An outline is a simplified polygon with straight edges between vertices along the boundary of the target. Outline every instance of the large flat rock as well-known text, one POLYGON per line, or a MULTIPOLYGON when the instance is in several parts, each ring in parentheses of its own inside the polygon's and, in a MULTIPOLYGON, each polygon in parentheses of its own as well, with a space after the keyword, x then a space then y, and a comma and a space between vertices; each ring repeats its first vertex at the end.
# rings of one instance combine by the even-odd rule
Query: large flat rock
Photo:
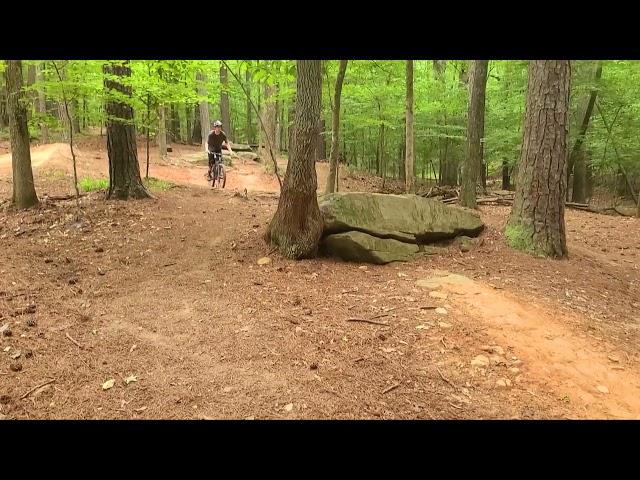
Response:
POLYGON ((324 252, 342 259, 348 261, 380 264, 384 264, 396 261, 410 261, 419 251, 418 245, 403 242, 393 239, 383 239, 360 232, 356 231, 347 232, 329 235, 323 239, 322 246, 324 252))

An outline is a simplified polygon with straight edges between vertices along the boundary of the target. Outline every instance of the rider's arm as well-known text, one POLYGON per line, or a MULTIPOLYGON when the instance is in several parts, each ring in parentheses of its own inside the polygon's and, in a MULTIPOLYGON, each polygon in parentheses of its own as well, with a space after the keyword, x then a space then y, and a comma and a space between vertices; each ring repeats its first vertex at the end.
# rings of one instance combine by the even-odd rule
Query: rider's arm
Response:
POLYGON ((225 141, 226 149, 231 153, 229 154, 233 154, 234 153, 231 148, 231 145, 229 140, 227 140, 225 141))

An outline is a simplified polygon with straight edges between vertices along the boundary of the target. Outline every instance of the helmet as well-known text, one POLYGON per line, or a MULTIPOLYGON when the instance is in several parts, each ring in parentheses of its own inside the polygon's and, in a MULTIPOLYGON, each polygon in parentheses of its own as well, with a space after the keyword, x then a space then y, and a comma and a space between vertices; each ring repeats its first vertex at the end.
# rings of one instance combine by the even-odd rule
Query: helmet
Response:
POLYGON ((218 120, 216 120, 213 124, 214 127, 221 127, 222 125, 222 123, 218 120))

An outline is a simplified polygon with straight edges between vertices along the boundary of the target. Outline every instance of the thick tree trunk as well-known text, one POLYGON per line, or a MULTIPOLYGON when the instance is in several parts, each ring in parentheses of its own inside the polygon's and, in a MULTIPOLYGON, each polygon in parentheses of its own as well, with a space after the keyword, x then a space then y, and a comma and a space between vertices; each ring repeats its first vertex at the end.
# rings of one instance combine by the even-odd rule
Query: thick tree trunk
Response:
POLYGON ((181 137, 180 120, 178 108, 177 104, 172 103, 170 113, 171 111, 171 119, 170 123, 171 127, 171 143, 177 143, 181 142, 181 137))
POLYGON ((220 92, 220 103, 221 121, 223 125, 223 129, 231 136, 233 135, 233 129, 232 131, 229 98, 228 87, 229 89, 228 80, 228 73, 225 65, 221 63, 219 72, 220 76, 221 91, 220 92))
POLYGON ((266 240, 278 248, 282 255, 296 259, 312 257, 316 254, 323 227, 323 220, 318 206, 316 193, 317 185, 314 156, 317 143, 318 127, 321 108, 321 60, 297 60, 297 84, 294 150, 288 164, 277 210, 266 233, 266 240))
POLYGON ((35 189, 31 161, 27 114, 24 104, 24 92, 22 91, 23 81, 22 64, 20 60, 7 60, 5 74, 6 82, 6 104, 11 144, 13 182, 12 205, 20 210, 32 207, 38 204, 38 200, 35 189))
POLYGON ((207 91, 206 87, 207 81, 206 76, 201 72, 197 72, 196 77, 198 87, 198 94, 201 98, 199 105, 202 147, 204 148, 209 134, 211 125, 209 113, 209 106, 206 99, 207 95, 207 91))
POLYGON ((413 76, 414 64, 413 60, 406 60, 406 123, 406 148, 405 171, 405 191, 408 193, 415 193, 415 170, 414 147, 414 134, 413 115, 414 98, 413 85, 414 81, 413 76))
POLYGON ((158 109, 158 122, 157 143, 159 150, 161 159, 166 159, 167 155, 167 140, 166 117, 166 108, 164 104, 159 104, 158 109))
POLYGON ((185 136, 186 143, 191 143, 191 136, 193 129, 192 124, 193 126, 193 107, 189 104, 185 104, 184 108, 185 108, 186 135, 185 136))
POLYGON ((488 60, 473 60, 470 70, 470 90, 468 112, 467 145, 467 157, 463 164, 462 179, 460 198, 461 205, 470 208, 476 208, 476 185, 483 163, 483 148, 485 105, 485 96, 488 65, 488 60))
MULTIPOLYGON (((49 143, 49 130, 45 120, 45 116, 47 115, 46 100, 44 90, 42 86, 38 90, 38 112, 43 120, 40 125, 41 125, 41 143, 45 144, 49 143)), ((38 83, 44 83, 43 70, 42 71, 43 65, 39 62, 36 67, 36 77, 38 83)))
POLYGON ((570 61, 544 60, 529 62, 529 75, 522 150, 518 172, 515 199, 506 232, 508 243, 513 247, 543 256, 563 257, 567 255, 564 214, 567 167, 567 144, 569 97, 570 93, 570 61))
POLYGON ((337 190, 338 165, 339 149, 340 113, 341 95, 342 87, 346 71, 347 64, 347 60, 340 60, 339 69, 335 84, 333 108, 332 113, 332 137, 330 156, 330 166, 325 193, 332 193, 337 190))
POLYGON ((118 81, 118 77, 126 78, 131 76, 131 71, 128 60, 121 64, 109 63, 104 65, 102 70, 112 78, 105 78, 104 83, 108 98, 106 104, 107 118, 107 144, 108 150, 110 183, 107 198, 126 200, 132 198, 145 198, 149 196, 141 180, 140 171, 137 155, 135 128, 133 121, 133 108, 118 98, 131 97, 132 87, 118 81), (119 97, 113 96, 117 91, 119 97))

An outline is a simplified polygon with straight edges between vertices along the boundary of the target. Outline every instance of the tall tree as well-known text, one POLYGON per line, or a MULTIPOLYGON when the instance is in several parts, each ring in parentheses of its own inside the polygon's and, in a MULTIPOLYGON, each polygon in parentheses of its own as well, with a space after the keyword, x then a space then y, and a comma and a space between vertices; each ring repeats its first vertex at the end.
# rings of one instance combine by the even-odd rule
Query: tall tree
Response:
POLYGON ((219 71, 220 75, 220 82, 221 86, 220 95, 220 103, 221 119, 224 129, 228 136, 232 136, 232 132, 229 97, 228 88, 229 88, 228 81, 228 75, 227 68, 221 62, 219 71))
POLYGON ((295 137, 292 154, 289 160, 277 210, 269 225, 265 236, 266 240, 278 248, 281 254, 289 258, 298 259, 311 257, 316 254, 323 227, 323 222, 317 201, 317 180, 315 168, 315 158, 322 93, 321 60, 297 60, 297 88, 294 131, 295 137))
POLYGON ((246 104, 246 127, 245 131, 246 141, 249 144, 253 143, 254 139, 254 133, 252 116, 251 91, 251 73, 248 68, 245 73, 246 104))
POLYGON ((41 143, 45 144, 49 143, 49 130, 46 122, 45 117, 47 113, 46 105, 46 101, 44 89, 41 84, 44 82, 43 70, 43 66, 40 62, 36 66, 36 74, 37 82, 41 85, 38 89, 37 96, 38 94, 37 110, 39 114, 42 119, 41 124, 41 143))
POLYGON ((104 84, 107 95, 106 111, 107 115, 107 141, 109 164, 109 171, 110 183, 106 198, 126 200, 132 198, 145 198, 149 196, 141 180, 139 162, 138 164, 135 128, 133 121, 133 109, 127 102, 132 94, 132 88, 129 80, 131 73, 129 61, 107 63, 102 67, 105 75, 104 84))
POLYGON ((330 166, 325 193, 332 193, 337 190, 338 167, 339 147, 340 115, 341 94, 347 65, 347 60, 340 60, 338 73, 335 84, 334 99, 332 106, 332 137, 330 156, 330 166))
POLYGON ((414 60, 406 60, 406 119, 405 123, 406 127, 406 146, 405 150, 406 154, 405 161, 405 191, 408 193, 415 193, 415 169, 414 146, 414 60))
MULTIPOLYGON (((262 122, 266 131, 265 134, 266 136, 265 143, 272 146, 274 154, 277 154, 278 150, 278 146, 276 142, 277 121, 276 108, 276 102, 275 98, 276 92, 276 85, 265 84, 264 89, 264 103, 261 111, 262 117, 262 122)), ((265 152, 263 157, 267 158, 268 156, 267 152, 265 152)))
POLYGON ((557 60, 530 61, 522 150, 517 179, 515 200, 506 230, 507 242, 513 247, 539 255, 561 258, 567 255, 564 214, 567 165, 567 156, 568 118, 571 70, 569 61, 557 60))
POLYGON ((167 140, 166 117, 166 107, 164 103, 159 103, 158 108, 158 122, 157 142, 159 149, 161 159, 165 159, 167 156, 167 140))
POLYGON ((199 109, 200 113, 201 138, 203 147, 205 146, 210 130, 211 123, 209 113, 209 105, 207 99, 207 91, 206 87, 207 83, 207 79, 204 73, 198 71, 196 75, 198 92, 200 99, 199 109))
MULTIPOLYGON (((586 171, 587 165, 583 148, 584 141, 585 137, 593 111, 598 91, 596 84, 592 88, 586 101, 582 112, 578 135, 569 157, 568 164, 567 182, 573 173, 572 201, 576 202, 584 202, 586 199, 586 171)), ((595 66, 594 75, 594 80, 596 83, 600 80, 602 73, 602 61, 598 61, 595 66)), ((567 193, 570 191, 567 186, 567 193)))
POLYGON ((32 207, 38 204, 38 199, 36 194, 31 164, 30 147, 30 141, 28 127, 27 114, 24 103, 22 62, 18 60, 7 60, 6 65, 6 91, 7 99, 6 103, 11 142, 13 181, 12 203, 16 208, 24 209, 32 207))
POLYGON ((488 60, 475 60, 471 62, 470 74, 470 90, 468 110, 467 149, 467 158, 463 164, 461 192, 460 196, 462 205, 469 208, 476 208, 476 186, 480 170, 483 166, 483 145, 485 110, 485 99, 488 64, 488 60))

